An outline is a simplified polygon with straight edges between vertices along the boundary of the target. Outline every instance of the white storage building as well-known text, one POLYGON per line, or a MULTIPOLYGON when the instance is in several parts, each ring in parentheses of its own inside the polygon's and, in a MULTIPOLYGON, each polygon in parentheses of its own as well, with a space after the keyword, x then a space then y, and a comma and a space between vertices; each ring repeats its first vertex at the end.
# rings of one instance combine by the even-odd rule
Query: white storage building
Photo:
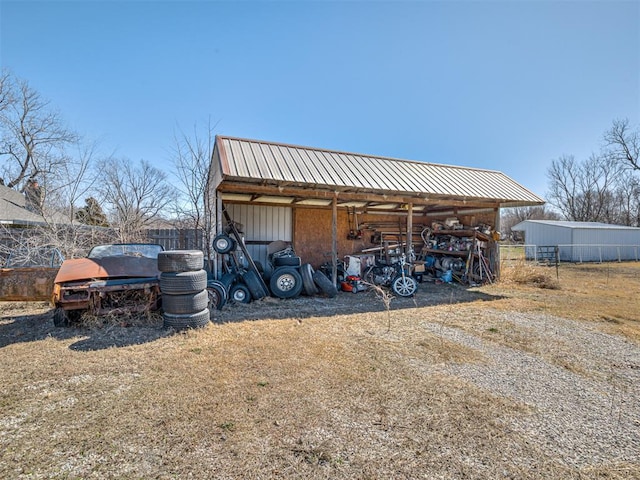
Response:
POLYGON ((559 221, 543 220, 526 220, 512 227, 513 230, 524 232, 525 244, 536 247, 527 248, 527 258, 540 257, 540 252, 549 252, 550 247, 558 247, 559 261, 574 262, 592 262, 634 260, 638 261, 640 257, 640 228, 594 222, 559 221))

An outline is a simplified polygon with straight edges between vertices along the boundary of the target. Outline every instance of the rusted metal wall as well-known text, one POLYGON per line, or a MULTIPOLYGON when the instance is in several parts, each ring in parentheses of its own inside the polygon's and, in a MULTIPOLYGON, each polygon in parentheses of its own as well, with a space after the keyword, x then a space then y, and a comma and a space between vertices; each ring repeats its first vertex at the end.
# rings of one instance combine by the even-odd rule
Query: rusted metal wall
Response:
POLYGON ((54 279, 58 271, 58 268, 36 267, 18 268, 0 269, 0 301, 47 301, 51 299, 53 287, 54 279))

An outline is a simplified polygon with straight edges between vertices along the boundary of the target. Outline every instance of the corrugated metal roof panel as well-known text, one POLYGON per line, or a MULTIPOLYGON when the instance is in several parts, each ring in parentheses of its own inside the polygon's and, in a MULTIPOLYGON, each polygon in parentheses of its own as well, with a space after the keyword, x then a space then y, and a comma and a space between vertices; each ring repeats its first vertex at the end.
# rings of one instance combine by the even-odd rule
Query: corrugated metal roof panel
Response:
POLYGON ((640 227, 635 227, 597 222, 566 221, 546 220, 525 220, 512 227, 513 230, 521 231, 528 225, 544 225, 553 227, 557 227, 573 229, 608 230, 623 230, 640 231, 640 227))
POLYGON ((220 161, 223 178, 279 184, 312 185, 318 187, 346 189, 363 192, 406 194, 422 194, 445 197, 469 198, 495 200, 503 203, 542 204, 543 200, 501 172, 495 171, 396 159, 245 139, 217 136, 215 142, 228 162, 220 161))

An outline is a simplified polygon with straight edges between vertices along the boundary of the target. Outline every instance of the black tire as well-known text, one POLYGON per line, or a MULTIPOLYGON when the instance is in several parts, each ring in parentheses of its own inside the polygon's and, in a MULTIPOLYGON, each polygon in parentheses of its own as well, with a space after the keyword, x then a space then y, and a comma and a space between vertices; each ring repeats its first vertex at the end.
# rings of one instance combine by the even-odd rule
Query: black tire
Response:
POLYGON ((262 282, 256 273, 252 270, 249 270, 242 274, 243 280, 250 292, 253 299, 256 300, 262 299, 268 295, 263 286, 262 282))
POLYGON ((404 297, 410 297, 414 295, 417 289, 417 281, 412 276, 408 275, 403 276, 399 275, 392 280, 391 284, 391 288, 394 293, 399 296, 404 297))
POLYGON ((220 254, 225 254, 230 252, 234 250, 237 245, 235 240, 225 234, 219 234, 214 238, 213 243, 213 247, 216 252, 220 254))
POLYGON ((163 294, 172 295, 181 295, 191 293, 196 293, 206 289, 207 283, 207 272, 203 269, 198 271, 184 272, 162 272, 160 278, 160 289, 163 294))
POLYGON ((264 267, 264 269, 262 273, 262 276, 266 283, 268 284, 273 273, 274 269, 273 265, 269 262, 267 262, 264 267))
POLYGON ((227 273, 222 275, 219 281, 223 284, 227 291, 228 292, 233 285, 234 284, 235 284, 238 278, 238 274, 236 273, 227 273))
POLYGON ((206 326, 210 320, 210 313, 208 307, 203 310, 195 313, 185 314, 178 314, 164 313, 163 316, 165 328, 172 328, 179 330, 190 328, 200 328, 206 326))
POLYGON ((226 303, 227 299, 227 289, 221 282, 217 281, 210 281, 207 287, 207 291, 209 303, 208 304, 210 310, 221 310, 226 303))
POLYGON ((319 291, 313 279, 313 274, 314 270, 312 266, 308 263, 301 266, 300 271, 302 277, 303 283, 303 287, 306 295, 311 296, 318 295, 319 291))
POLYGON ((158 270, 162 272, 176 272, 195 271, 203 269, 204 261, 204 256, 202 251, 198 250, 171 250, 158 253, 158 270))
POLYGON ((236 303, 242 303, 247 304, 251 302, 251 294, 247 286, 241 283, 237 283, 232 286, 229 292, 229 301, 236 303))
POLYGON ((336 286, 325 274, 318 270, 313 272, 313 279, 315 283, 324 294, 331 298, 337 296, 338 291, 336 286))
POLYGON ((69 311, 65 310, 61 307, 57 307, 54 311, 53 318, 53 322, 55 327, 68 327, 80 320, 82 316, 83 310, 71 310, 69 311))
POLYGON ((282 267, 286 266, 299 267, 301 266, 301 258, 298 256, 285 256, 281 257, 276 257, 272 260, 275 267, 282 267))
POLYGON ((206 289, 199 292, 179 295, 167 295, 163 296, 163 309, 165 313, 176 314, 187 314, 201 311, 207 307, 209 302, 209 296, 206 289))
POLYGON ((293 298, 298 296, 301 292, 303 288, 302 276, 295 267, 280 267, 275 270, 270 280, 270 287, 273 295, 280 298, 293 298))

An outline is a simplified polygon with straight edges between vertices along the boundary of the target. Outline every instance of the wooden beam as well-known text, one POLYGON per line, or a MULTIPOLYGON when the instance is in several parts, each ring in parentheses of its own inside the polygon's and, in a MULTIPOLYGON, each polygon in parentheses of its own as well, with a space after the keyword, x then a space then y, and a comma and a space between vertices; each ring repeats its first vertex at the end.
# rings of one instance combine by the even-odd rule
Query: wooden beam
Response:
MULTIPOLYGON (((342 201, 357 201, 377 203, 392 203, 421 205, 433 207, 445 206, 450 208, 454 207, 481 208, 496 208, 501 201, 484 199, 441 196, 435 197, 424 194, 407 195, 378 193, 368 193, 338 192, 342 201)), ((322 189, 315 187, 293 187, 224 181, 218 186, 218 191, 225 193, 237 193, 280 196, 300 198, 332 199, 335 194, 335 190, 322 189)))

